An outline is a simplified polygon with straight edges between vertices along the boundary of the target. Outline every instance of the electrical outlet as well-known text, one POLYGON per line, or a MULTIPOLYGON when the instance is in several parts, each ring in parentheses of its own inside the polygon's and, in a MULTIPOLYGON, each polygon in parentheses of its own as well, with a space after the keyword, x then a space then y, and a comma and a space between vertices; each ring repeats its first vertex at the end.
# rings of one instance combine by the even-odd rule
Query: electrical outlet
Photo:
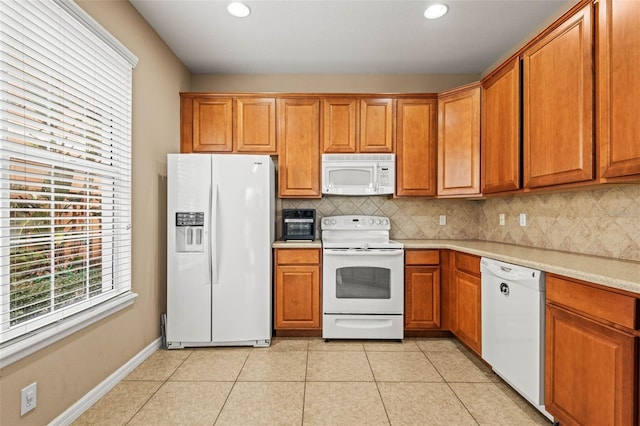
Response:
POLYGON ((21 416, 25 415, 28 412, 36 408, 37 402, 37 382, 35 382, 21 390, 21 416))
POLYGON ((526 215, 525 213, 521 213, 519 216, 519 223, 521 227, 526 227, 526 215))
POLYGON ((446 215, 440 215, 439 218, 439 225, 446 225, 446 215))
POLYGON ((499 214, 499 225, 504 226, 505 224, 505 214, 501 214, 503 213, 499 214))

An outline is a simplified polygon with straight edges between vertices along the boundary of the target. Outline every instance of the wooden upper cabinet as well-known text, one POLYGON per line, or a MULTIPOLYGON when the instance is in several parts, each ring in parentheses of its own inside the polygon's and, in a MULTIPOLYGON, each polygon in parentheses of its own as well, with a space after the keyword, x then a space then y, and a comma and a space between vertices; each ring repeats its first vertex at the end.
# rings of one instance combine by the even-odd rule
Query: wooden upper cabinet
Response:
POLYGON ((394 153, 394 99, 390 98, 364 98, 360 100, 360 121, 358 151, 365 153, 394 153))
POLYGON ((396 161, 396 195, 401 196, 434 196, 436 192, 436 170, 437 162, 436 155, 437 133, 437 99, 397 99, 397 118, 396 122, 397 130, 396 161))
POLYGON ((592 180, 594 176, 593 98, 593 62, 592 5, 589 4, 576 12, 523 52, 523 59, 524 165, 523 169, 524 187, 531 188, 592 180))
POLYGON ((192 119, 191 123, 183 123, 183 125, 192 126, 192 152, 231 152, 233 148, 232 143, 232 127, 233 123, 232 106, 233 103, 231 98, 192 98, 192 119))
POLYGON ((472 195, 480 193, 480 84, 472 84, 462 88, 442 93, 438 97, 438 196, 472 195))
POLYGON ((323 116, 323 143, 322 147, 324 153, 355 153, 357 149, 357 125, 359 121, 358 112, 358 99, 354 98, 326 98, 322 100, 323 116))
POLYGON ((520 126, 520 59, 516 58, 506 64, 502 68, 482 82, 482 105, 481 126, 482 138, 481 145, 482 193, 485 194, 520 189, 520 157, 521 151, 520 126))
POLYGON ((388 98, 328 97, 322 100, 323 129, 322 153, 392 153, 394 148, 394 99, 388 98))
POLYGON ((237 98, 214 95, 182 93, 181 98, 181 152, 214 153, 235 152, 257 154, 276 154, 276 107, 275 98, 247 97, 237 98))
POLYGON ((598 49, 598 79, 597 83, 598 115, 598 138, 600 146, 600 176, 604 178, 613 178, 640 174, 640 122, 638 115, 640 108, 640 2, 634 1, 600 0, 596 5, 597 11, 598 49))
POLYGON ((320 98, 283 98, 277 100, 278 134, 278 160, 279 194, 281 198, 320 198, 320 98))
POLYGON ((276 154, 276 103, 274 98, 240 98, 235 100, 235 107, 236 117, 234 139, 237 152, 265 153, 276 154))

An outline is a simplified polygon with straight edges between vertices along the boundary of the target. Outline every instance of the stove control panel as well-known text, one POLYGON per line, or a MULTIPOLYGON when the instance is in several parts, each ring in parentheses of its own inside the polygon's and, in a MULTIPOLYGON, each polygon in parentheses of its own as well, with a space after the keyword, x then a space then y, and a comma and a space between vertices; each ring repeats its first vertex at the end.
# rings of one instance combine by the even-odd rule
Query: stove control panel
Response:
POLYGON ((390 222, 387 217, 379 216, 355 215, 345 215, 343 216, 332 216, 324 217, 321 222, 321 229, 324 230, 390 230, 390 222))

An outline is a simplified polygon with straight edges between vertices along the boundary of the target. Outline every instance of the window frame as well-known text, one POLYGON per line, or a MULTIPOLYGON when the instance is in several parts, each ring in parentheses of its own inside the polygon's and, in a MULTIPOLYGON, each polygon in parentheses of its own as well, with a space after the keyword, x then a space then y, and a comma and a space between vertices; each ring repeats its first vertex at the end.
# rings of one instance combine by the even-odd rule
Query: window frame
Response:
MULTIPOLYGON (((55 319, 55 315, 46 314, 47 320, 45 325, 38 317, 24 321, 19 326, 25 328, 17 335, 4 331, 6 341, 0 342, 0 369, 45 347, 85 327, 103 319, 133 304, 138 294, 132 293, 131 276, 131 269, 129 266, 128 274, 119 284, 125 283, 112 289, 106 293, 71 304, 63 317, 55 319)), ((125 159, 125 172, 127 186, 117 196, 126 196, 126 208, 124 212, 128 222, 127 229, 128 233, 124 250, 131 254, 131 149, 132 139, 131 135, 132 119, 132 69, 137 65, 137 58, 89 15, 71 0, 48 0, 60 8, 60 13, 66 13, 92 34, 103 44, 118 55, 130 66, 130 84, 116 96, 127 96, 129 108, 126 114, 128 118, 124 139, 128 146, 129 154, 125 159)), ((8 268, 8 261, 0 264, 2 274, 7 277, 5 284, 0 283, 0 301, 6 301, 9 307, 10 291, 8 268)), ((10 197, 2 197, 0 204, 0 221, 7 224, 10 220, 10 197)), ((119 258, 115 252, 121 248, 120 244, 112 243, 109 249, 113 252, 110 256, 114 266, 114 273, 121 272, 117 265, 119 258)), ((0 232, 1 241, 9 241, 10 227, 1 226, 0 232)), ((49 155, 46 150, 38 150, 37 160, 41 161, 49 155)), ((8 320, 10 309, 0 311, 0 321, 8 320)), ((9 246, 0 245, 0 255, 8 257, 9 246)), ((0 157, 12 157, 10 153, 0 152, 0 157)), ((46 164, 54 170, 60 166, 46 164)), ((0 188, 2 192, 12 190, 9 188, 0 188)), ((84 188, 88 197, 90 192, 90 188, 84 188)), ((101 204, 101 211, 105 211, 104 204, 101 204)), ((101 252, 102 257, 109 256, 101 252)), ((9 174, 3 169, 2 174, 9 174)), ((101 284, 104 289, 104 279, 101 284)), ((49 18, 56 19, 57 15, 49 18)))

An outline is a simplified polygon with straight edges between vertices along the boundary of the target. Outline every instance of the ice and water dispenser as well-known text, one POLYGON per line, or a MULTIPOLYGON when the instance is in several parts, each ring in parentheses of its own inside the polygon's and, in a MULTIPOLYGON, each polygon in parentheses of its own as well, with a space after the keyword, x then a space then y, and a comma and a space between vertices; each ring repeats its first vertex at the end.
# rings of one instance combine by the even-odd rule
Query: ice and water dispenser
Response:
POLYGON ((204 212, 176 212, 176 246, 177 252, 204 252, 204 212))

